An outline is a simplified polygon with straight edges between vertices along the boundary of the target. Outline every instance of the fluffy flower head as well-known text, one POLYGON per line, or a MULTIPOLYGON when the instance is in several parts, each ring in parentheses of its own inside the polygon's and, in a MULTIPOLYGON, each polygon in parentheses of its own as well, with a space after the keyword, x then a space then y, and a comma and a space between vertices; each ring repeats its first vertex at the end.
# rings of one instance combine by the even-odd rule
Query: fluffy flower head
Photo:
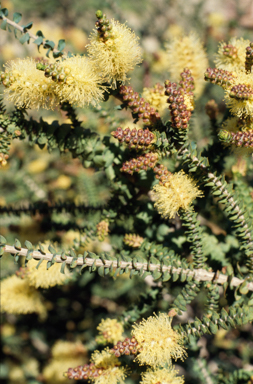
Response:
POLYGON ((103 318, 100 324, 99 324, 97 328, 99 332, 99 334, 109 343, 111 343, 116 344, 118 340, 119 341, 124 339, 123 335, 124 329, 122 323, 119 322, 115 319, 109 319, 109 318, 105 320, 103 318))
POLYGON ((141 63, 142 59, 141 55, 142 53, 135 33, 129 29, 126 25, 120 23, 114 20, 111 20, 112 30, 111 28, 112 37, 105 41, 101 40, 96 30, 90 35, 90 43, 87 47, 90 58, 100 74, 104 77, 106 81, 115 85, 117 80, 123 83, 127 80, 127 73, 132 70, 137 64, 141 63))
POLYGON ((37 292, 34 288, 30 286, 27 279, 22 279, 14 275, 4 279, 1 283, 1 311, 13 314, 20 314, 35 313, 39 314, 42 319, 46 317, 47 310, 42 302, 42 298, 39 292, 37 292))
POLYGON ((53 108, 54 105, 58 103, 55 91, 55 85, 53 81, 45 77, 43 72, 37 69, 35 60, 31 58, 24 59, 19 59, 11 61, 5 66, 6 70, 3 76, 8 75, 8 85, 4 91, 5 96, 18 107, 21 108, 53 108))
POLYGON ((192 202, 196 197, 201 197, 202 193, 195 185, 193 180, 182 171, 172 174, 169 176, 165 184, 162 185, 158 184, 154 186, 151 194, 152 198, 155 202, 154 206, 156 207, 159 213, 165 218, 174 218, 176 214, 180 208, 187 210, 192 202))
POLYGON ((95 104, 103 99, 103 94, 105 87, 101 86, 102 78, 101 78, 91 62, 87 57, 75 56, 60 62, 55 71, 62 72, 64 75, 64 82, 59 82, 56 86, 56 92, 61 102, 68 102, 78 107, 82 107, 90 104, 95 104))
POLYGON ((143 320, 141 323, 133 326, 134 329, 131 334, 136 338, 140 347, 140 351, 135 359, 142 365, 147 364, 155 367, 160 365, 162 366, 166 364, 171 365, 171 360, 172 358, 177 360, 179 358, 183 360, 186 355, 185 349, 182 345, 183 343, 183 339, 181 335, 172 329, 171 324, 172 318, 162 312, 159 316, 155 315, 143 320))
POLYGON ((35 269, 39 261, 32 259, 27 262, 27 270, 26 277, 30 285, 36 288, 40 287, 43 288, 47 288, 52 287, 56 285, 62 285, 66 282, 70 275, 71 274, 62 274, 60 271, 61 267, 61 263, 56 263, 47 270, 47 261, 44 260, 40 265, 38 269, 35 269))
POLYGON ((112 384, 123 383, 126 376, 127 369, 123 367, 120 367, 121 363, 119 362, 118 358, 111 354, 108 347, 101 352, 96 351, 92 354, 91 361, 95 364, 96 368, 101 368, 101 375, 97 377, 91 377, 91 380, 98 384, 106 384, 108 383, 112 384))
POLYGON ((160 113, 167 109, 168 107, 167 100, 167 96, 165 96, 165 91, 164 86, 160 85, 161 84, 156 84, 154 88, 144 88, 143 90, 142 97, 149 103, 151 107, 153 107, 160 113))
POLYGON ((141 384, 155 384, 159 383, 166 384, 183 384, 184 382, 184 378, 182 377, 176 376, 177 372, 173 369, 170 370, 165 368, 164 369, 160 369, 154 370, 150 369, 146 371, 146 372, 142 374, 142 379, 140 383, 141 384))
POLYGON ((246 47, 249 46, 250 42, 249 40, 245 40, 242 38, 238 39, 234 37, 227 44, 224 42, 220 42, 218 52, 216 56, 214 61, 218 69, 223 69, 232 72, 236 72, 240 71, 245 72, 246 47))
POLYGON ((200 40, 196 33, 192 32, 188 36, 180 37, 173 39, 167 46, 167 62, 169 71, 171 76, 169 80, 177 82, 181 79, 180 75, 186 67, 190 70, 195 84, 195 88, 194 93, 196 97, 199 97, 201 94, 205 85, 203 75, 208 65, 206 53, 200 40))

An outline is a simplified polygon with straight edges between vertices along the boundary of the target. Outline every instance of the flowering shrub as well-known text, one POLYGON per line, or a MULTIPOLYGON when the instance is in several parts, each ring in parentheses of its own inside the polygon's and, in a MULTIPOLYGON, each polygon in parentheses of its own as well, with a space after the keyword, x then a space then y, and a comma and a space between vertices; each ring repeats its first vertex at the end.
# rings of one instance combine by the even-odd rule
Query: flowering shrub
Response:
POLYGON ((57 46, 39 31, 35 35, 30 32, 31 24, 20 27, 21 14, 15 13, 11 21, 5 8, 1 10, 2 30, 11 25, 22 44, 32 41, 42 50, 47 49, 46 57, 15 59, 5 64, 0 75, 2 98, 0 109, 0 163, 5 184, 2 189, 16 188, 20 201, 19 206, 3 199, 0 210, 4 220, 24 214, 31 216, 32 221, 19 221, 18 234, 14 241, 11 231, 4 230, 0 240, 0 249, 7 266, 2 283, 2 299, 4 352, 14 360, 6 362, 8 376, 13 381, 32 383, 57 383, 84 380, 98 384, 112 383, 179 384, 195 382, 222 383, 253 383, 252 363, 253 277, 253 191, 252 187, 253 109, 253 44, 248 40, 233 38, 227 43, 220 43, 213 68, 209 67, 205 48, 196 33, 176 37, 168 44, 164 53, 169 73, 163 84, 157 83, 139 93, 129 84, 131 71, 143 61, 139 38, 129 27, 97 11, 95 26, 83 53, 75 54, 64 52, 65 44, 61 39, 57 46), (212 87, 221 87, 224 95, 223 117, 215 100, 208 100, 205 109, 211 132, 201 154, 196 142, 191 140, 200 97, 207 82, 212 87), (28 167, 15 168, 23 149, 12 152, 18 138, 24 147, 28 144, 40 147, 45 158, 29 161, 28 167), (32 109, 60 110, 64 121, 37 120, 36 115, 28 116, 32 109), (10 339, 20 327, 23 340, 14 347, 15 339, 10 339), (8 254, 12 255, 19 268, 16 273, 11 269, 8 254), (96 121, 89 112, 82 116, 77 107, 92 108, 96 121), (55 190, 66 190, 65 201, 60 197, 54 200, 55 190), (20 348, 28 339, 32 342, 22 357, 20 348), (27 365, 33 352, 31 348, 36 348, 35 362, 31 368, 27 365), (225 162, 234 157, 235 163, 228 173, 225 162), (44 187, 48 182, 52 191, 47 195, 44 187), (44 366, 39 372, 39 359, 44 366), (46 148, 52 157, 47 159, 46 148), (37 197, 30 197, 29 190, 37 197))

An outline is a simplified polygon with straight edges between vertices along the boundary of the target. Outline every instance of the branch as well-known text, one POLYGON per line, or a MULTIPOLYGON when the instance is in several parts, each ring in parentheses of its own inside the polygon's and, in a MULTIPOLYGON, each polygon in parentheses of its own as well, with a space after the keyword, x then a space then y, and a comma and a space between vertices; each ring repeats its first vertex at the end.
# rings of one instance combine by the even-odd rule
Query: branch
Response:
MULTIPOLYGON (((233 277, 229 282, 229 276, 223 274, 219 274, 219 272, 210 272, 203 269, 197 269, 193 270, 189 269, 178 268, 170 266, 165 266, 161 267, 160 264, 152 264, 136 262, 131 261, 131 262, 115 260, 115 261, 103 259, 95 259, 88 257, 78 257, 75 262, 75 266, 87 266, 111 268, 118 268, 132 270, 154 271, 167 272, 174 274, 180 274, 182 273, 192 277, 197 281, 211 281, 222 285, 227 282, 232 286, 237 287, 246 281, 233 277)), ((53 257, 55 262, 70 264, 73 262, 73 257, 69 256, 64 256, 64 261, 61 255, 54 255, 50 253, 42 253, 39 251, 29 251, 29 256, 38 260, 43 260, 52 261, 53 257)), ((28 255, 28 250, 24 248, 17 249, 13 246, 5 245, 3 248, 4 252, 25 257, 28 255)), ((249 282, 247 285, 248 290, 253 291, 253 283, 249 282)))

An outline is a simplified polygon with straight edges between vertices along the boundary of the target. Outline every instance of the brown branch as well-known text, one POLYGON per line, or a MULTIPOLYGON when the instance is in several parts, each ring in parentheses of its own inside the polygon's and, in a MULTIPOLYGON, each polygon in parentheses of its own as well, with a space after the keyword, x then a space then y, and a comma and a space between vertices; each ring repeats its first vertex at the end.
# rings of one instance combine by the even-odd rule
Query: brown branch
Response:
MULTIPOLYGON (((152 264, 136 262, 117 261, 96 259, 91 258, 87 257, 78 257, 76 261, 76 266, 83 266, 83 265, 109 268, 111 266, 116 269, 120 267, 123 269, 127 268, 130 270, 135 269, 133 270, 153 271, 157 270, 161 272, 168 272, 172 274, 176 273, 179 274, 183 273, 188 276, 192 276, 196 281, 212 281, 216 283, 222 285, 227 282, 228 282, 229 276, 222 274, 214 272, 210 272, 203 269, 195 269, 195 270, 172 267, 173 266, 164 266, 161 268, 160 264, 152 264)), ((66 262, 66 264, 71 264, 74 258, 70 256, 65 256, 64 261, 61 257, 61 255, 54 255, 50 253, 42 253, 39 251, 34 251, 29 254, 34 258, 39 260, 42 259, 47 261, 51 261, 53 257, 55 262, 61 263, 66 262)), ((27 257, 28 250, 24 248, 16 249, 14 246, 6 245, 4 247, 4 252, 9 253, 15 255, 23 256, 27 257)), ((236 287, 242 284, 244 280, 234 277, 229 281, 230 286, 236 287)), ((247 285, 248 291, 253 291, 253 283, 249 282, 247 285)))

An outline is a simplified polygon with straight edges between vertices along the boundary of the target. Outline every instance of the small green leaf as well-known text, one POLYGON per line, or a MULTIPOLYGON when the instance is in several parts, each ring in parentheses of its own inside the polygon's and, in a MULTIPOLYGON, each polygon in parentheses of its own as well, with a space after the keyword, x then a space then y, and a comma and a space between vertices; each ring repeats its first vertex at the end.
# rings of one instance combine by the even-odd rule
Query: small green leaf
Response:
POLYGON ((25 247, 29 250, 33 250, 33 246, 32 243, 27 240, 25 242, 25 247))
POLYGON ((63 274, 65 274, 65 271, 66 261, 64 261, 61 266, 60 272, 63 274))
POLYGON ((20 43, 23 44, 29 41, 30 39, 29 33, 25 33, 24 36, 23 34, 19 40, 20 43))
POLYGON ((62 51, 65 47, 66 44, 64 39, 60 39, 62 40, 59 40, 57 48, 59 51, 62 51))
POLYGON ((52 41, 46 40, 44 45, 45 47, 46 48, 50 48, 48 49, 53 50, 55 46, 55 43, 52 41))
POLYGON ((17 12, 16 11, 13 15, 13 21, 18 24, 20 21, 22 17, 22 14, 17 12))
POLYGON ((2 8, 0 11, 0 17, 7 17, 8 15, 8 9, 6 8, 2 8))
POLYGON ((33 43, 38 45, 38 48, 42 43, 43 45, 43 39, 40 35, 38 38, 33 41, 33 43))
POLYGON ((4 20, 1 24, 0 28, 3 30, 6 30, 7 24, 7 20, 4 20))
POLYGON ((6 245, 7 241, 1 234, 0 237, 0 245, 6 245))
POLYGON ((33 25, 33 22, 30 22, 24 26, 22 26, 25 33, 28 29, 31 29, 33 25))
POLYGON ((15 239, 14 245, 15 249, 16 249, 20 250, 21 248, 21 244, 19 240, 17 239, 15 239))
POLYGON ((36 36, 40 37, 45 38, 45 37, 42 32, 43 31, 38 30, 36 33, 36 36))
POLYGON ((38 269, 40 265, 41 265, 44 260, 42 259, 41 258, 36 266, 36 269, 38 269))

